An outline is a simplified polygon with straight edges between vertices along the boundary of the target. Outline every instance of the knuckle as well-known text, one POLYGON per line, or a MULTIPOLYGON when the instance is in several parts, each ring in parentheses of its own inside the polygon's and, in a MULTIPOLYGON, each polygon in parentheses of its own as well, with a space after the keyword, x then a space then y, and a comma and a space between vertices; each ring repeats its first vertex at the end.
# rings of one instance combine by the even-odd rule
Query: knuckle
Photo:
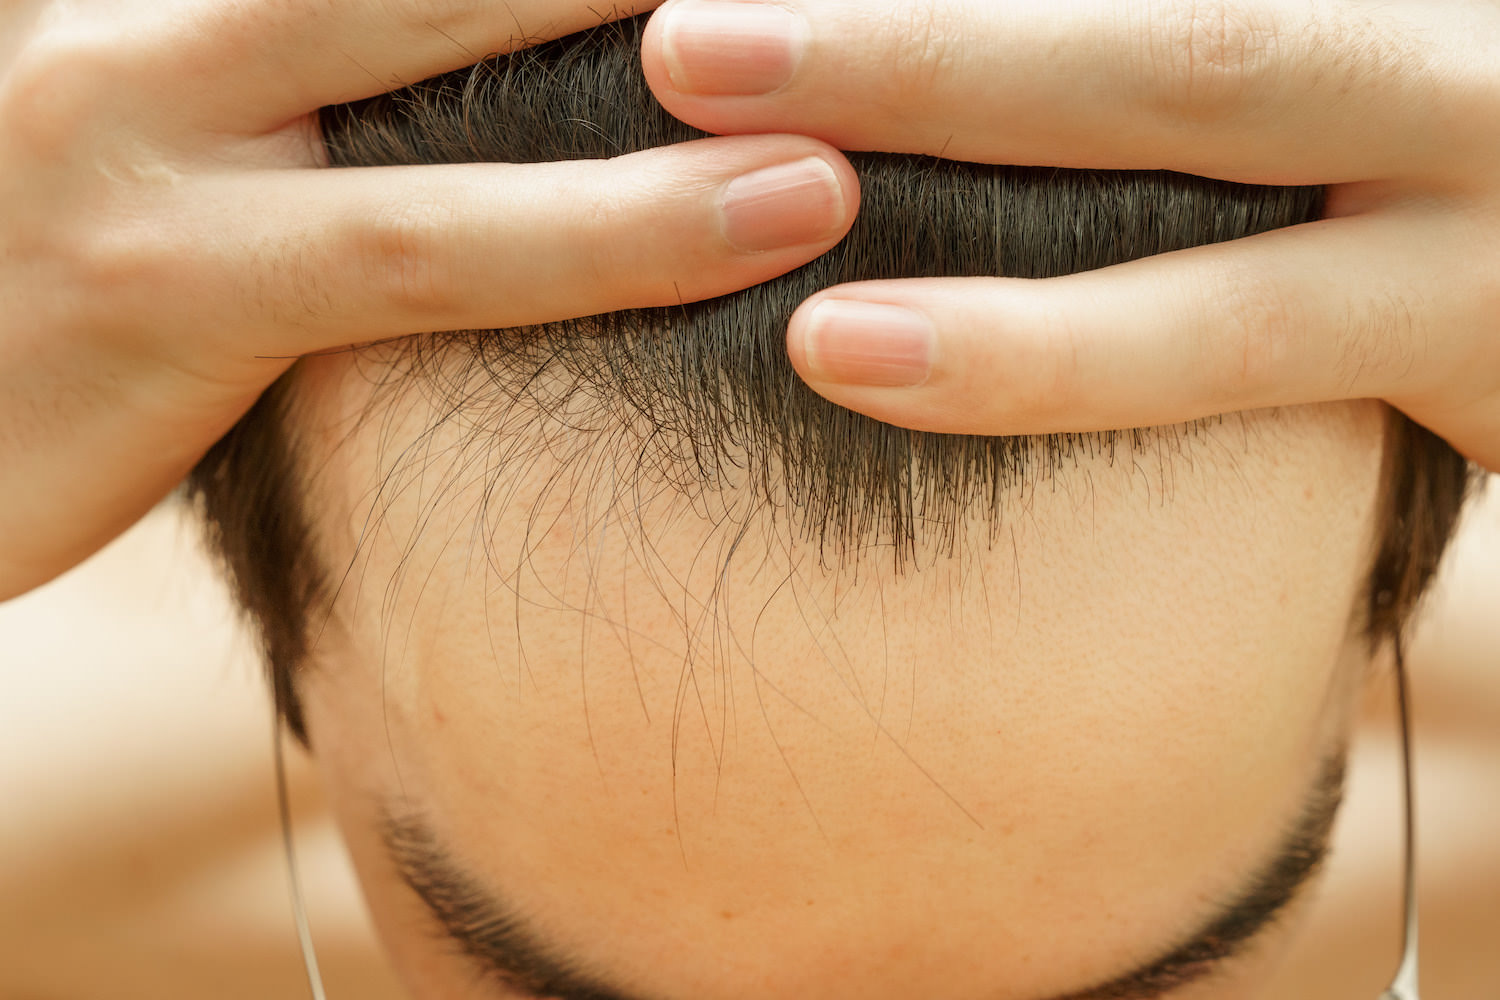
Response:
POLYGON ((1205 353, 1212 357, 1222 357, 1228 368, 1220 373, 1223 384, 1248 398, 1275 395, 1275 390, 1284 383, 1288 364, 1300 355, 1305 331, 1304 319, 1292 305, 1283 291, 1267 276, 1237 268, 1223 277, 1212 295, 1205 298, 1220 310, 1218 315, 1201 326, 1208 336, 1226 339, 1230 349, 1220 352, 1215 344, 1207 344, 1205 353))
POLYGON ((940 5, 928 3, 903 3, 894 5, 879 36, 890 40, 884 55, 882 72, 891 82, 893 100, 901 107, 920 106, 930 101, 933 92, 952 80, 960 79, 964 36, 944 20, 939 11, 940 5))
POLYGON ((152 284, 152 277, 158 269, 159 257, 151 244, 143 245, 129 227, 111 226, 97 228, 70 241, 74 247, 70 253, 78 286, 88 290, 89 297, 96 301, 117 301, 128 294, 130 289, 152 284))
POLYGON ((576 261, 582 266, 581 287, 592 289, 608 301, 627 302, 639 297, 644 285, 650 284, 651 269, 660 267, 681 248, 679 243, 660 243, 651 236, 642 241, 637 209, 629 201, 630 193, 624 190, 603 192, 580 205, 581 214, 576 221, 576 238, 566 242, 571 246, 588 248, 576 261))
POLYGON ((1043 362, 1037 384, 1038 397, 1027 401, 1029 407, 1039 412, 1067 413, 1077 409, 1079 399, 1085 389, 1084 363, 1085 332, 1076 322, 1060 317, 1046 326, 1046 343, 1043 362))
POLYGON ((528 228, 532 231, 512 243, 508 253, 517 256, 517 274, 544 273, 552 276, 551 286, 517 289, 532 313, 567 287, 575 298, 569 309, 582 302, 621 308, 655 303, 663 280, 673 283, 688 279, 687 269, 702 269, 709 249, 693 230, 680 223, 685 204, 698 205, 700 187, 665 163, 627 166, 620 158, 548 165, 548 173, 557 173, 541 191, 568 190, 571 196, 564 200, 536 201, 543 214, 524 213, 521 232, 528 228))
POLYGON ((106 104, 109 94, 118 92, 123 72, 118 47, 112 47, 94 33, 56 29, 43 32, 24 47, 7 68, 0 84, 0 133, 38 158, 53 160, 61 158, 92 132, 92 127, 107 113, 106 104))
POLYGON ((89 326, 117 328, 165 324, 171 308, 164 304, 162 296, 169 288, 181 293, 186 283, 184 260, 191 259, 178 236, 177 227, 160 215, 148 223, 144 220, 121 221, 111 225, 68 228, 66 237, 70 293, 67 297, 78 311, 86 314, 89 326), (141 324, 147 316, 155 322, 141 324))
MULTIPOLYGON (((1019 302, 1011 304, 1018 337, 1010 347, 1012 354, 1003 370, 1014 374, 1004 395, 1007 408, 1012 408, 1025 425, 1048 425, 1076 416, 1082 401, 1087 395, 1086 366, 1088 332, 1064 300, 1036 302, 1031 309, 1019 302)), ((994 398, 993 385, 975 385, 975 399, 994 398)))
POLYGON ((445 317, 458 312, 463 302, 453 282, 453 269, 449 264, 449 247, 452 233, 460 232, 463 220, 456 217, 454 209, 434 199, 415 199, 405 203, 384 205, 375 211, 362 232, 355 258, 364 262, 367 288, 386 306, 399 312, 445 317))
POLYGON ((1195 118, 1214 119, 1236 108, 1271 84, 1282 32, 1268 14, 1230 0, 1179 0, 1165 17, 1153 13, 1146 26, 1151 82, 1173 112, 1195 118))

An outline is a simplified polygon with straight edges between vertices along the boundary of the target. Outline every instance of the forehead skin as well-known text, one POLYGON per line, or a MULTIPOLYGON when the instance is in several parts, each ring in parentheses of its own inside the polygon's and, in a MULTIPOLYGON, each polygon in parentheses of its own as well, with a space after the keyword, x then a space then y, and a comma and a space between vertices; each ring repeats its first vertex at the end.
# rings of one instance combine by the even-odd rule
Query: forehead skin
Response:
MULTIPOLYGON (((1382 409, 1359 403, 1232 416, 1175 455, 1091 459, 1017 498, 993 546, 977 527, 952 556, 929 553, 920 571, 897 575, 888 550, 874 548, 843 572, 762 518, 746 518, 744 532, 715 526, 711 501, 692 506, 660 483, 628 484, 606 454, 578 467, 531 439, 497 439, 452 425, 424 438, 434 413, 414 395, 354 427, 370 391, 345 358, 322 358, 303 372, 304 467, 323 559, 349 572, 303 690, 314 744, 384 938, 417 997, 498 997, 443 943, 378 846, 379 810, 388 800, 419 811, 463 863, 517 904, 548 938, 643 996, 684 999, 1024 1000, 1077 990, 1151 959, 1199 924, 1272 852, 1325 755, 1342 737, 1364 664, 1349 622, 1369 565, 1381 455, 1382 409), (499 451, 512 467, 491 483, 499 451)), ((1267 962, 1248 963, 1235 981, 1181 996, 1244 996, 1267 962)))

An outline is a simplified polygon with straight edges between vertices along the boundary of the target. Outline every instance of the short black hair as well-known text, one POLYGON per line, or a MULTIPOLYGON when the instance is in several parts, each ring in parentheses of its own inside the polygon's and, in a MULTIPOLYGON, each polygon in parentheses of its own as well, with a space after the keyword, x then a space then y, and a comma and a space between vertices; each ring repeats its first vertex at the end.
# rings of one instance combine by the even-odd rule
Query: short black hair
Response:
MULTIPOLYGON (((951 545, 956 524, 978 510, 997 525, 1013 489, 1061 471, 1084 455, 1127 455, 1193 434, 1184 427, 1034 436, 988 437, 912 432, 837 407, 810 390, 791 369, 783 338, 794 307, 818 290, 845 281, 931 276, 1001 275, 1042 279, 1316 220, 1322 212, 1322 188, 1242 185, 1164 171, 1090 171, 972 164, 927 157, 861 153, 850 155, 862 183, 862 210, 850 235, 829 254, 781 278, 711 301, 624 312, 512 331, 468 331, 410 338, 382 357, 401 359, 390 379, 423 382, 458 409, 460 388, 444 375, 456 355, 465 377, 482 370, 499 397, 547 408, 585 401, 591 432, 628 433, 638 464, 665 474, 682 490, 715 490, 731 477, 783 512, 801 539, 835 560, 878 539, 901 569, 916 551, 951 545)), ((638 55, 644 16, 500 57, 370 100, 324 109, 321 123, 335 167, 467 162, 535 162, 608 157, 704 136, 664 112, 645 84, 638 55)), ((295 367, 199 463, 188 481, 239 596, 262 636, 278 709, 299 739, 308 736, 293 680, 309 649, 309 622, 329 598, 329 574, 313 556, 291 404, 295 367)), ((1382 505, 1362 624, 1372 647, 1397 635, 1434 572, 1473 477, 1465 460, 1440 439, 1391 410, 1387 433, 1382 505)))

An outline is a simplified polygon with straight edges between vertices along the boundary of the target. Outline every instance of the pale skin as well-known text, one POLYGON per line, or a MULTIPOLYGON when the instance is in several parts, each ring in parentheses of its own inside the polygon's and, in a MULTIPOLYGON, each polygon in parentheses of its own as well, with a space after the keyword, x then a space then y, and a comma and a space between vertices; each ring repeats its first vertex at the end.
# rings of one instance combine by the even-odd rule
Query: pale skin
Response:
MULTIPOLYGON (((62 583, 0 609, 0 634, 24 696, 4 702, 0 782, 19 807, 6 812, 4 881, 5 985, 17 996, 100 997, 126 995, 173 1000, 256 1000, 307 995, 291 933, 260 676, 249 648, 231 658, 230 610, 188 542, 195 528, 169 506, 62 583), (187 607, 164 593, 204 595, 187 607), (34 752, 43 732, 47 754, 34 752), (245 864, 249 843, 258 862, 245 864)), ((1410 662, 1417 706, 1424 998, 1470 1000, 1500 978, 1500 959, 1491 946, 1500 930, 1500 866, 1492 832, 1500 827, 1500 677, 1493 668, 1500 580, 1500 494, 1494 488, 1468 516, 1469 533, 1456 539, 1447 582, 1416 631, 1410 662)), ((1281 1000, 1375 1000, 1396 964, 1399 894, 1399 786, 1389 685, 1378 680, 1370 693, 1388 708, 1359 725, 1347 804, 1326 879, 1282 976, 1267 996, 1281 1000)), ((322 974, 332 1000, 410 1000, 390 979, 385 956, 368 940, 314 786, 316 760, 294 752, 290 757, 294 820, 307 831, 297 850, 322 974)))
MULTIPOLYGON (((379 835, 384 813, 419 815, 485 891, 505 894, 547 939, 630 996, 671 1000, 905 1000, 1034 1000, 1073 993, 1157 957, 1240 886, 1286 831, 1322 761, 1348 738, 1370 662, 1352 626, 1368 567, 1381 458, 1381 407, 1368 401, 1235 416, 1166 459, 1149 450, 1133 461, 1088 460, 1007 505, 1010 527, 993 547, 975 530, 956 558, 926 551, 920 572, 895 574, 879 548, 825 569, 812 549, 758 515, 735 490, 692 505, 659 484, 637 492, 605 452, 571 466, 557 457, 588 442, 543 419, 515 440, 440 427, 418 392, 367 417, 369 367, 330 357, 310 368, 298 398, 319 555, 344 581, 303 685, 313 747, 385 945, 413 996, 428 1000, 516 1000, 458 950, 399 876, 379 835)), ((1170 998, 1257 997, 1293 936, 1306 896, 1242 957, 1170 998)))
MULTIPOLYGON (((825 144, 1081 167, 1164 167, 1250 181, 1333 183, 1330 222, 1052 282, 933 282, 837 289, 797 313, 788 334, 792 361, 817 389, 838 402, 900 424, 953 431, 1016 433, 1142 425, 1255 406, 1362 397, 1384 397, 1488 467, 1500 469, 1500 130, 1500 89, 1492 55, 1500 41, 1500 9, 1478 1, 1157 3, 783 0, 801 53, 791 60, 745 32, 685 34, 660 17, 643 55, 659 96, 673 112, 711 131, 788 133, 648 152, 608 163, 504 169, 479 165, 321 174, 312 111, 473 62, 474 56, 588 26, 600 16, 581 0, 426 3, 86 3, 31 0, 0 13, 0 428, 0 468, 24 488, 0 492, 0 600, 26 591, 78 562, 148 510, 296 356, 366 339, 455 327, 494 327, 712 295, 760 281, 826 250, 846 228, 858 195, 844 161, 825 144), (728 238, 724 192, 735 176, 814 157, 826 182, 803 231, 748 253, 728 238), (829 301, 902 307, 930 361, 911 387, 850 385, 838 362, 870 350, 875 313, 823 308, 829 301), (789 79, 748 97, 733 93, 767 88, 767 60, 790 67, 789 79)), ((679 16, 700 0, 674 0, 661 13, 679 16)))
MULTIPOLYGON (((27 488, 0 490, 0 599, 28 590, 78 561, 149 507, 295 356, 359 340, 443 327, 494 326, 712 294, 763 279, 828 247, 844 220, 818 219, 818 231, 782 249, 741 253, 724 238, 721 191, 741 173, 812 156, 825 159, 851 212, 855 193, 838 157, 815 140, 781 136, 708 143, 612 163, 521 170, 428 168, 360 177, 318 175, 311 109, 464 64, 523 30, 538 38, 593 23, 582 4, 511 3, 505 15, 449 3, 443 15, 385 4, 387 24, 349 6, 287 11, 203 4, 72 7, 62 22, 35 1, 0 14, 0 305, 0 466, 27 488)), ((1368 102, 1333 117, 1234 113, 1264 96, 1227 72, 1202 109, 1180 79, 1143 68, 1146 23, 1073 50, 1096 73, 1114 52, 1137 88, 1099 85, 1097 131, 1073 108, 1079 68, 1057 58, 1027 66, 1039 31, 1099 24, 1094 8, 1058 6, 1055 25, 1013 18, 994 31, 1001 5, 934 8, 951 37, 983 38, 997 59, 901 59, 890 91, 892 34, 831 4, 789 5, 811 26, 806 81, 762 102, 783 128, 838 141, 838 129, 872 130, 842 143, 1083 166, 1166 166, 1243 179, 1339 182, 1332 224, 1040 286, 995 282, 840 290, 842 298, 913 307, 931 318, 938 366, 916 390, 863 390, 818 377, 805 350, 812 304, 789 332, 793 362, 833 399, 901 423, 976 431, 1123 426, 1271 402, 1384 395, 1492 468, 1500 467, 1494 149, 1495 96, 1477 59, 1496 36, 1492 6, 1404 7, 1448 60, 1431 92, 1407 93, 1402 59, 1364 67, 1368 102), (1109 136, 1109 124, 1146 109, 1179 126, 1109 136), (1040 94, 1036 107, 994 106, 1006 73, 1040 94), (998 138, 967 154, 950 139, 999 122, 998 138), (967 90, 940 101, 933 66, 950 69, 967 90), (913 136, 909 106, 922 105, 938 124, 913 136), (1066 120, 1046 102, 1048 83, 1071 110, 1066 120), (818 106, 842 108, 838 128, 817 119, 818 106), (850 113, 872 98, 887 115, 850 113)), ((1263 78, 1354 72, 1359 57, 1333 19, 1322 51, 1287 53, 1263 78)), ((706 100, 657 88, 676 111, 715 131, 757 131, 742 114, 753 102, 706 100)), ((1258 824, 1237 847, 1248 857, 1287 807, 1266 789, 1258 824)), ((672 990, 727 989, 716 968, 686 968, 672 990)), ((1275 778, 1289 785, 1311 765, 1306 744, 1300 757, 1283 745, 1275 778)), ((1212 881, 1205 861, 1196 882, 1162 890, 1162 914, 1212 881)), ((401 962, 414 976, 443 961, 409 947, 401 962)), ((1166 915, 1152 940, 1115 938, 1115 958, 1158 944, 1166 915)), ((566 866, 585 846, 562 839, 548 863, 566 866)), ((1335 103, 1294 84, 1286 89, 1313 110, 1335 103)), ((373 872, 366 814, 354 844, 373 872)), ((627 975, 650 958, 610 955, 627 975)), ((843 747, 830 743, 825 763, 837 769, 843 747)), ((974 968, 974 983, 993 981, 994 968, 974 968)), ((1042 975, 1081 971, 1045 964, 1042 975)), ((452 822, 478 837, 467 815, 452 822)))

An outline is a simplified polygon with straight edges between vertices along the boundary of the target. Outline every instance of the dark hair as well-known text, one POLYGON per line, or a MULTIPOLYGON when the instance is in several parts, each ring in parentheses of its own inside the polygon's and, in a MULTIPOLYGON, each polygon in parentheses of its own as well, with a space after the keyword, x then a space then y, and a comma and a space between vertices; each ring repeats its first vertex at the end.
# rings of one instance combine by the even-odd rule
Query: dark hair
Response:
MULTIPOLYGON (((877 539, 901 568, 920 550, 952 544, 955 525, 977 507, 996 525, 1014 487, 1051 475, 1083 455, 1126 453, 1192 432, 1179 428, 1023 437, 935 435, 892 427, 829 404, 798 380, 785 354, 784 331, 793 308, 818 289, 849 280, 948 275, 1056 276, 1310 221, 1321 214, 1322 189, 1248 186, 1165 172, 1086 171, 977 165, 924 157, 853 154, 863 189, 862 211, 852 233, 830 254, 782 278, 712 301, 606 315, 509 332, 476 331, 415 338, 400 343, 395 382, 420 381, 457 408, 474 403, 451 376, 456 351, 462 379, 482 371, 501 401, 528 400, 544 411, 582 400, 591 432, 629 434, 637 471, 668 475, 682 491, 714 490, 733 478, 779 510, 801 538, 836 559, 877 539)), ((480 161, 528 162, 607 157, 703 136, 662 111, 645 84, 637 57, 644 18, 635 18, 479 64, 378 98, 323 110, 322 121, 332 163, 341 167, 480 161)), ((328 600, 328 578, 312 556, 290 399, 296 369, 278 382, 196 468, 189 481, 244 607, 261 631, 278 709, 300 739, 307 735, 292 679, 308 651, 309 620, 328 600)), ((1372 648, 1398 632, 1433 573, 1465 496, 1469 469, 1443 441, 1392 411, 1388 428, 1381 516, 1364 623, 1372 648)))

